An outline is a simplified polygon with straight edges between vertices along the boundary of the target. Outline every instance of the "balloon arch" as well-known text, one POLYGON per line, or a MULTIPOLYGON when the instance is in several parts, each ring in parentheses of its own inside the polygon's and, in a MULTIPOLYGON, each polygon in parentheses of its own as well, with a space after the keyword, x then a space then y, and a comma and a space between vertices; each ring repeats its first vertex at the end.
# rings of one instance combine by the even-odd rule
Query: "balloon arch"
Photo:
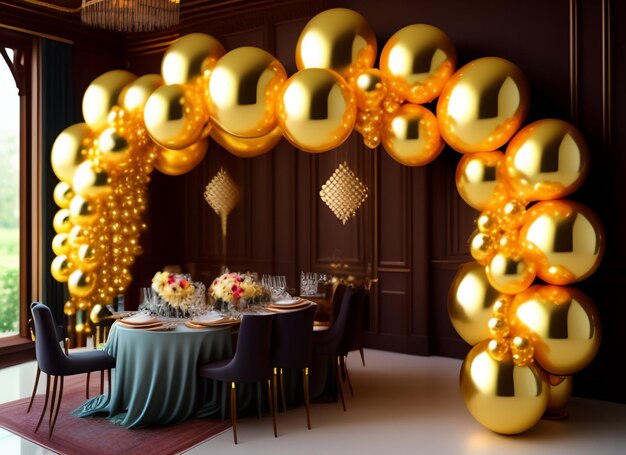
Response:
POLYGON ((521 433, 535 425, 546 411, 563 409, 571 392, 571 375, 586 366, 598 351, 601 325, 594 305, 581 291, 564 286, 585 279, 598 267, 605 246, 601 223, 587 207, 563 198, 579 188, 588 171, 588 149, 582 134, 573 126, 559 119, 542 119, 522 128, 530 98, 527 81, 518 67, 503 58, 479 58, 456 71, 456 47, 441 30, 426 24, 410 25, 396 32, 382 48, 379 69, 373 67, 377 53, 375 34, 363 16, 349 9, 331 9, 316 15, 303 29, 296 47, 297 72, 289 78, 280 62, 261 48, 241 47, 228 52, 212 36, 196 33, 181 37, 164 52, 161 73, 137 77, 128 71, 114 70, 95 78, 83 96, 84 122, 66 128, 57 138, 51 152, 52 167, 60 181, 53 194, 59 209, 54 219, 52 276, 67 285, 71 298, 65 305, 65 314, 74 315, 123 292, 132 280, 129 269, 142 250, 138 238, 147 227, 141 217, 146 208, 146 191, 153 168, 171 176, 186 173, 200 163, 206 153, 209 136, 238 157, 253 157, 270 151, 283 137, 302 151, 318 153, 339 147, 356 128, 370 149, 381 144, 395 160, 406 166, 423 166, 437 157, 446 143, 463 155, 456 172, 456 184, 462 199, 480 212, 469 248, 475 261, 460 268, 450 289, 448 308, 452 324, 465 341, 474 346, 463 363, 460 382, 463 397, 471 414, 488 429, 505 434, 521 433), (438 99, 436 115, 420 104, 438 99), (496 150, 509 142, 505 152, 496 150), (533 284, 537 277, 546 284, 533 284))

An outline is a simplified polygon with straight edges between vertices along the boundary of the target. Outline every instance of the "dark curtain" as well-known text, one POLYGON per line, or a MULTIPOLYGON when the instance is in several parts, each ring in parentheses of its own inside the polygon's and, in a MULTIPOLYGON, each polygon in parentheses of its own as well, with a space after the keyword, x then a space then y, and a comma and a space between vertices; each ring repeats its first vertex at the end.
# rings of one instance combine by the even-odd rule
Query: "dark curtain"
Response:
POLYGON ((44 272, 43 295, 44 303, 50 307, 57 323, 65 326, 63 307, 68 295, 66 284, 57 282, 50 274, 50 265, 55 256, 50 244, 55 234, 52 224, 53 218, 58 209, 53 199, 53 189, 59 181, 53 172, 50 161, 51 148, 58 134, 67 127, 78 122, 74 106, 72 72, 72 49, 71 45, 45 39, 41 39, 41 94, 42 98, 41 113, 42 135, 42 193, 43 209, 42 218, 43 226, 44 262, 44 272))

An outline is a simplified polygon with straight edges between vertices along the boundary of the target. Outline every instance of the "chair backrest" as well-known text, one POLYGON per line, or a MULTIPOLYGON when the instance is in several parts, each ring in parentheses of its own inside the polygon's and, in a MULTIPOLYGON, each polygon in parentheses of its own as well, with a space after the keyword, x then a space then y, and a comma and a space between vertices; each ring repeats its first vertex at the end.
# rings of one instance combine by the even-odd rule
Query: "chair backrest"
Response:
POLYGON ((297 311, 275 314, 272 332, 271 366, 275 367, 292 368, 304 368, 310 366, 311 358, 313 328, 316 306, 312 305, 306 308, 297 311))
POLYGON ((247 314, 243 316, 240 327, 235 355, 229 365, 234 380, 242 382, 251 382, 260 381, 269 378, 270 372, 270 347, 273 315, 265 315, 247 314))
POLYGON ((346 355, 351 351, 356 350, 362 347, 363 327, 364 310, 367 297, 367 292, 364 288, 360 287, 354 291, 351 302, 350 309, 347 318, 343 336, 339 348, 340 355, 346 355))
POLYGON ((335 322, 338 317, 343 299, 344 293, 348 287, 343 284, 338 284, 335 289, 332 299, 332 318, 331 322, 335 322))
POLYGON ((351 288, 346 288, 344 292, 340 310, 337 318, 329 329, 325 332, 318 332, 319 336, 314 336, 314 350, 316 355, 327 356, 339 356, 338 349, 342 340, 345 329, 347 319, 350 312, 354 290, 351 288))
POLYGON ((58 335, 55 322, 53 318, 50 310, 46 305, 36 302, 31 307, 36 336, 35 341, 36 356, 39 367, 43 372, 53 375, 63 375, 63 365, 67 359, 59 343, 58 335))

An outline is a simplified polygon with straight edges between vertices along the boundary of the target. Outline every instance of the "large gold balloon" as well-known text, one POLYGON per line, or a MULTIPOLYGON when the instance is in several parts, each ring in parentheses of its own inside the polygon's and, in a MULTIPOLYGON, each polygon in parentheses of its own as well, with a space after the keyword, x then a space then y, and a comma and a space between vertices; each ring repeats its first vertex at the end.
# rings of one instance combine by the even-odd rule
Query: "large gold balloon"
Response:
POLYGON ((387 93, 387 85, 380 70, 375 68, 367 68, 360 71, 356 78, 351 83, 351 87, 355 94, 358 108, 364 110, 369 110, 374 109, 380 106, 387 93))
POLYGON ((444 143, 441 138, 436 117, 425 107, 412 104, 404 104, 395 112, 384 118, 383 125, 382 142, 388 154, 401 164, 408 166, 422 166, 434 160, 443 149, 444 143))
POLYGON ((497 290, 505 294, 515 294, 526 290, 532 283, 536 276, 535 266, 523 255, 518 247, 504 249, 500 251, 493 256, 486 268, 486 273, 489 283, 497 290))
POLYGON ((164 174, 174 176, 181 175, 188 172, 198 165, 203 159, 206 153, 208 146, 208 138, 197 142, 186 148, 181 150, 175 150, 163 149, 158 152, 156 160, 154 162, 154 167, 164 174))
POLYGON ((593 304, 585 294, 573 288, 549 285, 547 286, 533 286, 525 292, 515 297, 510 315, 513 320, 513 333, 517 330, 529 330, 532 334, 535 351, 535 360, 549 373, 557 375, 570 375, 580 370, 589 364, 598 351, 601 337, 599 316, 593 304))
POLYGON ((53 228, 57 234, 64 233, 69 233, 73 225, 70 219, 70 213, 69 209, 60 209, 55 215, 53 219, 53 228))
POLYGON ((601 223, 592 211, 583 205, 568 200, 541 201, 527 211, 524 224, 520 231, 520 241, 528 256, 537 264, 537 273, 540 278, 548 283, 561 285, 568 284, 583 280, 592 274, 600 264, 604 250, 604 233, 601 223))
POLYGON ((73 267, 67 255, 62 254, 58 256, 53 259, 50 270, 53 277, 56 281, 61 282, 67 282, 70 275, 72 273, 73 267))
POLYGON ((223 147, 231 153, 238 157, 247 158, 259 156, 273 149, 280 141, 282 137, 282 133, 279 127, 277 127, 269 133, 261 137, 247 138, 236 137, 223 131, 219 128, 213 128, 211 131, 211 137, 223 147))
POLYGON ((295 146, 306 152, 322 152, 330 150, 339 146, 348 138, 354 126, 356 119, 356 103, 354 95, 348 85, 337 73, 324 69, 312 68, 300 71, 287 80, 279 94, 277 107, 278 123, 285 137, 295 146))
POLYGON ((147 130, 154 141, 162 147, 179 150, 187 147, 194 143, 200 136, 209 118, 207 108, 198 95, 197 91, 187 86, 176 84, 161 87, 154 91, 147 101, 144 111, 144 118, 147 130))
POLYGON ((505 144, 515 133, 525 119, 529 104, 529 88, 525 77, 519 68, 509 61, 495 57, 486 57, 472 61, 457 71, 443 89, 437 105, 437 116, 443 138, 453 148, 462 153, 493 151, 505 144))
POLYGON ((86 226, 93 224, 98 219, 98 212, 95 204, 84 198, 77 195, 71 201, 69 210, 70 220, 75 224, 86 226))
POLYGON ((71 273, 67 281, 70 294, 74 297, 86 298, 90 296, 95 289, 97 282, 96 276, 91 273, 77 269, 71 273))
POLYGON ((383 48, 380 59, 380 67, 384 75, 388 79, 392 93, 398 95, 412 103, 420 104, 432 101, 440 94, 444 86, 453 74, 456 67, 456 50, 454 45, 445 33, 438 28, 425 24, 414 24, 402 28, 391 36, 383 48))
POLYGON ((55 235, 52 241, 52 249, 56 256, 64 255, 68 255, 71 249, 71 245, 69 239, 68 233, 60 233, 55 235))
POLYGON ((98 139, 98 146, 101 152, 99 155, 100 160, 114 168, 123 166, 131 158, 131 148, 125 138, 116 132, 115 128, 106 128, 100 135, 98 139))
POLYGON ((143 112, 146 103, 151 94, 158 88, 164 85, 163 78, 158 74, 148 74, 138 78, 128 85, 119 98, 119 105, 123 107, 128 113, 138 113, 143 112))
POLYGON ((487 279, 484 268, 476 262, 470 262, 462 266, 455 276, 449 290, 448 299, 448 313, 453 326, 463 340, 472 345, 490 337, 488 322, 493 315, 492 308, 494 303, 499 296, 499 292, 490 285, 487 279))
POLYGON ((209 83, 209 104, 212 121, 231 135, 248 138, 263 136, 270 133, 276 126, 275 107, 276 100, 279 90, 287 79, 287 75, 281 63, 269 53, 259 48, 246 46, 235 49, 229 52, 220 59, 212 72, 209 83))
POLYGON ((80 165, 76 170, 73 180, 73 187, 77 195, 81 196, 87 199, 91 199, 103 197, 112 192, 112 188, 110 184, 110 178, 107 172, 95 170, 93 164, 89 159, 80 165))
POLYGON ((296 65, 299 70, 310 68, 322 68, 334 70, 347 79, 355 76, 359 69, 373 67, 377 52, 376 38, 372 29, 363 16, 353 10, 342 8, 335 8, 321 12, 310 20, 301 32, 296 47, 296 65))
POLYGON ((190 33, 178 39, 165 51, 162 62, 161 71, 165 83, 169 85, 174 84, 185 84, 193 82, 199 77, 203 77, 207 78, 220 57, 225 54, 225 50, 221 43, 211 36, 200 33, 190 33))
POLYGON ((546 373, 534 363, 528 366, 516 366, 509 353, 496 360, 488 353, 488 342, 484 341, 472 348, 462 364, 460 376, 461 393, 468 410, 477 421, 487 428, 497 433, 506 434, 517 434, 528 430, 538 422, 546 410, 549 398, 549 383, 546 373))
POLYGON ((568 123, 557 119, 546 119, 537 121, 527 126, 514 136, 507 148, 503 170, 503 174, 515 191, 515 195, 520 199, 531 200, 549 200, 563 197, 575 191, 582 183, 588 171, 588 150, 587 145, 581 133, 574 127, 568 123))
POLYGON ((56 176, 62 181, 71 185, 73 180, 74 173, 76 169, 87 157, 87 150, 93 133, 87 124, 83 123, 78 123, 67 128, 60 133, 53 144, 51 152, 51 166, 56 176))
POLYGON ((108 126, 108 117, 112 108, 117 105, 124 89, 128 85, 136 79, 135 75, 127 71, 121 70, 114 70, 105 73, 94 79, 88 87, 83 97, 82 106, 83 116, 86 123, 90 126, 93 131, 100 131, 108 126))
POLYGON ((493 210, 503 204, 507 199, 508 195, 506 186, 499 176, 498 171, 504 158, 504 153, 497 151, 491 152, 481 152, 464 155, 461 159, 457 166, 456 173, 456 186, 461 197, 473 208, 480 211, 493 210))
POLYGON ((53 193, 53 198, 58 207, 63 208, 69 208, 70 202, 74 195, 74 192, 70 184, 62 181, 55 186, 53 193))
POLYGON ((559 413, 564 411, 571 397, 573 388, 573 376, 557 376, 549 375, 550 393, 547 411, 551 413, 559 413))

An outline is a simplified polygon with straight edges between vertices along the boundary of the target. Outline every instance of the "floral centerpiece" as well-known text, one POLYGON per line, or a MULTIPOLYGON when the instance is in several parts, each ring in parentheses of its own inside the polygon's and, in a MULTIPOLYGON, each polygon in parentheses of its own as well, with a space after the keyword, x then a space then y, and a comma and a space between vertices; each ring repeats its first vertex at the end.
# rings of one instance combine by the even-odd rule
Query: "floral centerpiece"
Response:
POLYGON ((189 275, 179 274, 167 272, 157 272, 152 279, 151 287, 148 289, 149 293, 145 298, 142 308, 162 316, 187 317, 202 313, 207 309, 205 298, 205 285, 200 282, 193 282, 189 275))
POLYGON ((224 304, 231 310, 240 311, 246 306, 248 302, 256 301, 260 301, 265 293, 265 289, 248 274, 230 273, 225 273, 214 280, 210 288, 210 294, 215 301, 217 309, 225 311, 224 304))

